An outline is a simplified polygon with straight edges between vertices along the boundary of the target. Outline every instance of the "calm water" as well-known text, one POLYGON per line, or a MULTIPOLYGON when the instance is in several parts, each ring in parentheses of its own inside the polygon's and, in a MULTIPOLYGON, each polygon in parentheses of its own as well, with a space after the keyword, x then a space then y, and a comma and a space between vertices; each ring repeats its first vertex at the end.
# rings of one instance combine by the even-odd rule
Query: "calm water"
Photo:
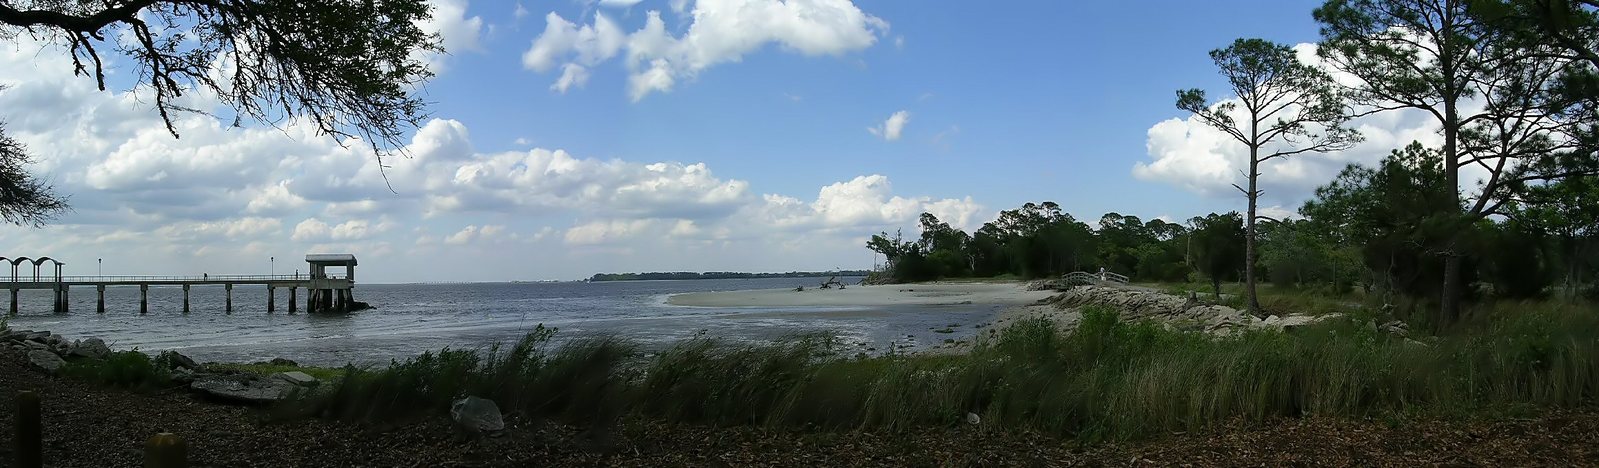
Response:
POLYGON ((663 346, 700 332, 735 340, 763 341, 797 333, 828 332, 863 350, 869 346, 885 351, 891 342, 908 343, 918 350, 949 338, 970 338, 975 324, 991 321, 1001 307, 977 305, 838 308, 697 308, 665 305, 665 297, 675 293, 815 286, 820 278, 755 279, 578 283, 511 283, 358 285, 354 296, 379 308, 345 315, 287 314, 287 290, 278 290, 278 312, 266 313, 266 287, 234 287, 234 313, 223 313, 224 292, 220 286, 192 288, 190 314, 181 313, 182 290, 177 287, 150 287, 150 314, 138 315, 138 287, 107 288, 107 314, 96 314, 94 288, 73 288, 69 314, 50 314, 50 291, 22 291, 21 313, 9 321, 13 328, 48 330, 71 338, 100 337, 117 349, 137 348, 148 351, 178 349, 200 361, 251 361, 283 356, 305 364, 382 363, 445 347, 476 348, 514 341, 538 324, 559 327, 558 339, 607 334, 628 338, 648 348, 663 346), (960 323, 955 334, 936 334, 931 329, 960 323))

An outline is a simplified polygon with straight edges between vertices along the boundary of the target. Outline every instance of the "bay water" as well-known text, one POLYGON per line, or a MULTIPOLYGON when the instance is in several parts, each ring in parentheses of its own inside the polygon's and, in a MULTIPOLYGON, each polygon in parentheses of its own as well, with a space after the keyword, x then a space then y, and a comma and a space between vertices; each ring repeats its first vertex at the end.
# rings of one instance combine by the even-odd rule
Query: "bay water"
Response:
POLYGON ((645 350, 660 349, 697 334, 739 342, 763 342, 803 333, 833 334, 851 351, 922 350, 950 339, 971 339, 976 325, 994 320, 1003 306, 977 304, 855 307, 685 307, 665 304, 670 295, 690 292, 815 287, 821 278, 765 278, 713 280, 533 283, 400 284, 358 284, 354 297, 377 308, 345 314, 305 314, 305 290, 299 291, 300 314, 287 313, 288 289, 277 290, 277 312, 267 313, 265 286, 236 286, 233 291, 234 311, 226 314, 222 286, 196 286, 191 289, 191 313, 183 314, 181 287, 150 287, 148 314, 140 315, 138 287, 107 287, 105 314, 97 313, 94 287, 78 287, 69 292, 69 313, 50 312, 51 291, 21 291, 20 314, 7 319, 13 329, 47 330, 71 339, 99 337, 116 349, 177 350, 200 361, 247 362, 283 357, 308 365, 380 365, 442 348, 484 349, 496 343, 512 344, 539 324, 557 328, 556 341, 608 335, 630 341, 645 350), (934 333, 950 325, 961 325, 951 333, 934 333))

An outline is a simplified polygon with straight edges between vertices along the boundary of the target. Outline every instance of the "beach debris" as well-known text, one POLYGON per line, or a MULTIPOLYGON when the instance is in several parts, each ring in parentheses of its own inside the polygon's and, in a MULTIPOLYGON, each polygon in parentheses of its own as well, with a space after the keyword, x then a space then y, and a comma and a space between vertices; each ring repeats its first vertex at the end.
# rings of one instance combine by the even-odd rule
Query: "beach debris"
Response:
POLYGON ((104 359, 110 356, 111 350, 104 341, 98 338, 88 338, 86 339, 77 341, 72 346, 69 353, 70 355, 95 359, 104 359))
POLYGON ((982 420, 982 419, 979 415, 975 413, 969 412, 966 416, 966 421, 971 425, 980 425, 982 420))
POLYGON ((222 375, 212 374, 198 377, 190 383, 190 390, 223 402, 247 404, 270 404, 283 400, 293 393, 297 385, 278 378, 264 378, 251 374, 222 375))
POLYGON ((28 352, 27 356, 31 364, 40 369, 53 374, 66 364, 66 361, 53 352, 45 350, 33 350, 28 352))
POLYGON ((468 396, 455 401, 451 406, 450 414, 457 427, 463 431, 472 434, 477 434, 500 431, 506 427, 500 410, 494 401, 473 396, 468 396))

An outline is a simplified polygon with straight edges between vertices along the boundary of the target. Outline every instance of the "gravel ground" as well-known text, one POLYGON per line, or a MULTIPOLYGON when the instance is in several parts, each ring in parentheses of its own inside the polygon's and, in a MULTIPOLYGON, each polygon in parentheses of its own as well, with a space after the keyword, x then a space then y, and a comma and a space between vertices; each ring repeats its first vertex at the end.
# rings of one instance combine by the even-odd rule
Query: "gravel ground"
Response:
POLYGON ((1251 427, 1237 425, 1202 434, 1177 434, 1147 442, 1083 447, 1072 441, 1033 434, 990 430, 972 426, 934 428, 908 433, 808 433, 743 427, 723 428, 632 422, 604 435, 561 425, 528 423, 511 417, 511 427, 498 437, 470 439, 455 435, 443 419, 389 427, 368 427, 317 420, 274 422, 259 410, 208 403, 181 392, 149 394, 98 388, 77 381, 46 376, 27 367, 18 354, 0 352, 0 394, 5 401, 0 417, 0 466, 11 466, 15 408, 10 396, 22 389, 39 390, 44 400, 46 466, 73 467, 136 467, 142 463, 142 442, 157 432, 173 432, 189 441, 191 466, 397 466, 438 467, 463 466, 1123 466, 1128 465, 1239 466, 1325 465, 1350 466, 1479 465, 1510 466, 1599 466, 1599 409, 1547 413, 1535 418, 1469 422, 1422 420, 1393 425, 1376 422, 1309 418, 1251 427))

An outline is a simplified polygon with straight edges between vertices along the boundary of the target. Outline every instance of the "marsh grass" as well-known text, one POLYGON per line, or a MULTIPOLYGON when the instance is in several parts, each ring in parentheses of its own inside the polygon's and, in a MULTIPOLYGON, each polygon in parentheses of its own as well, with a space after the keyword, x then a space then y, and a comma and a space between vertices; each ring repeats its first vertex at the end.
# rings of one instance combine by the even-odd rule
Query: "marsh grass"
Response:
POLYGON ((1599 316, 1580 307, 1542 304, 1505 304, 1478 313, 1483 317, 1449 335, 1415 341, 1376 332, 1361 317, 1345 317, 1289 333, 1261 331, 1226 337, 1166 330, 1156 324, 1121 322, 1113 311, 1088 308, 1076 330, 1064 334, 1046 320, 1021 321, 963 355, 847 357, 838 343, 821 336, 801 336, 769 344, 731 343, 703 337, 687 340, 659 353, 644 355, 625 342, 608 338, 574 341, 552 349, 549 330, 540 329, 505 352, 440 351, 380 369, 355 369, 333 390, 296 403, 325 416, 373 422, 443 413, 453 398, 468 394, 494 399, 508 412, 529 418, 548 418, 579 424, 607 424, 625 416, 710 425, 752 425, 826 431, 872 428, 892 430, 965 424, 967 413, 980 414, 983 424, 1014 430, 1038 430, 1088 441, 1137 438, 1172 431, 1201 430, 1231 420, 1254 422, 1305 416, 1402 418, 1417 414, 1453 417, 1592 404, 1599 388, 1599 316))
POLYGON ((172 386, 171 375, 164 364, 144 353, 134 350, 113 352, 103 360, 72 360, 60 369, 63 375, 103 386, 150 391, 172 386))

